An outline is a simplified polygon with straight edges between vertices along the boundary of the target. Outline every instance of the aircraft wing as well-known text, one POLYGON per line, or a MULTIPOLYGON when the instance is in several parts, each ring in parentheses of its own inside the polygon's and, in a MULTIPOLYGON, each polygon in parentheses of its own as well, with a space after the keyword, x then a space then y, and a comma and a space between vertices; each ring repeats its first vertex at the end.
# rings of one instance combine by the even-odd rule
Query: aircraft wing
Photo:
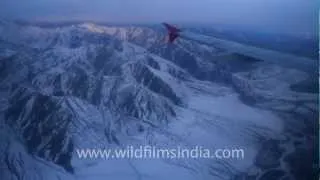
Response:
POLYGON ((298 69, 305 72, 310 73, 318 73, 318 61, 304 57, 297 56, 272 50, 260 48, 239 43, 231 41, 219 39, 214 37, 197 34, 190 32, 183 32, 179 34, 181 38, 199 42, 221 48, 231 52, 242 54, 251 57, 264 61, 281 65, 290 68, 298 69))

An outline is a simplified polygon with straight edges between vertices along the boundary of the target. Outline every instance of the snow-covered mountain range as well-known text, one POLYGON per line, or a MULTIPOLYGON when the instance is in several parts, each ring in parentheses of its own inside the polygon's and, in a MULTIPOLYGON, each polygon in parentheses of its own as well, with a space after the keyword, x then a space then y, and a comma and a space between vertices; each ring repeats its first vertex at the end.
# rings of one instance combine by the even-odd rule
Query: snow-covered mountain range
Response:
POLYGON ((308 74, 292 69, 285 69, 274 64, 267 64, 256 59, 192 41, 180 39, 174 44, 165 44, 165 31, 159 26, 111 26, 88 23, 80 23, 66 26, 44 27, 0 21, 0 132, 3 139, 0 147, 1 179, 42 179, 46 180, 71 179, 173 179, 258 179, 262 180, 277 179, 310 179, 313 171, 314 148, 310 146, 315 139, 318 113, 318 94, 292 91, 291 86, 308 78, 308 74), (164 159, 80 160, 75 153, 75 149, 84 148, 120 148, 129 145, 147 145, 170 148, 178 146, 184 147, 203 146, 209 148, 244 148, 246 157, 242 160, 228 159, 164 159))

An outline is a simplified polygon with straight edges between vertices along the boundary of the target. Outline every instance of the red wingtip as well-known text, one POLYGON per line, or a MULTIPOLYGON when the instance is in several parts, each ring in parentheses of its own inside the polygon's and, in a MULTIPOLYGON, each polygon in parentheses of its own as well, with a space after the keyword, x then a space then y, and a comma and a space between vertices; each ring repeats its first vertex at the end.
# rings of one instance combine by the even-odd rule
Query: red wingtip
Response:
POLYGON ((168 41, 169 43, 173 43, 178 36, 179 38, 179 32, 181 32, 181 30, 175 27, 174 26, 167 23, 162 23, 166 28, 168 32, 168 37, 169 37, 168 41))

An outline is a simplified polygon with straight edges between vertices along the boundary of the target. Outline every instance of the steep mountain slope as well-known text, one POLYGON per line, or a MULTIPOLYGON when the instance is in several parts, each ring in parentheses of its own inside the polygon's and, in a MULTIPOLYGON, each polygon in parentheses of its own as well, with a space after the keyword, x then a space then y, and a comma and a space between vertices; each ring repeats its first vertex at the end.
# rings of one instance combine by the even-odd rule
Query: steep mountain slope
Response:
MULTIPOLYGON (((115 179, 227 179, 237 178, 252 169, 259 169, 252 176, 264 178, 266 169, 263 162, 257 158, 261 152, 260 147, 269 147, 270 141, 280 140, 287 149, 274 159, 275 162, 281 161, 281 165, 274 164, 273 168, 282 167, 283 176, 290 174, 290 164, 282 158, 292 150, 291 145, 296 141, 291 134, 304 132, 312 127, 317 108, 316 96, 312 94, 292 92, 289 85, 308 76, 304 73, 278 67, 238 54, 231 54, 218 48, 183 40, 171 45, 164 44, 164 33, 157 27, 133 26, 105 26, 85 23, 61 27, 44 28, 4 22, 0 26, 0 55, 1 131, 6 139, 1 148, 2 155, 0 159, 5 165, 4 179, 48 179, 104 179, 108 177, 115 179), (84 160, 77 157, 76 150, 82 148, 120 148, 128 145, 149 145, 165 148, 203 146, 212 149, 242 147, 246 153, 245 159, 152 159, 148 160, 132 159, 109 160, 91 159, 84 160), (28 166, 41 171, 27 171, 28 166), (240 68, 234 61, 243 61, 240 68), (284 165, 289 164, 289 169, 284 165)), ((305 139, 312 138, 313 133, 309 133, 305 139)))

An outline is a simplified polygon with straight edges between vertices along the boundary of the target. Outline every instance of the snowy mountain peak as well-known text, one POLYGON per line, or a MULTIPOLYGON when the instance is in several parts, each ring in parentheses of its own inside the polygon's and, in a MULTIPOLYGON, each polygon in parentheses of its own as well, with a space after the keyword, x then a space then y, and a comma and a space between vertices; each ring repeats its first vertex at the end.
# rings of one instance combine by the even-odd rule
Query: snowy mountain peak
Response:
POLYGON ((99 26, 93 23, 85 23, 81 24, 78 26, 86 29, 92 32, 97 33, 104 33, 104 28, 101 26, 99 26))
POLYGON ((291 91, 290 85, 307 77, 304 73, 261 62, 257 59, 239 54, 231 53, 227 50, 186 40, 179 40, 174 44, 164 44, 164 33, 160 28, 145 26, 111 26, 86 23, 74 25, 47 27, 32 25, 25 26, 12 23, 0 26, 0 136, 5 138, 5 144, 0 146, 0 162, 4 164, 5 179, 77 179, 84 180, 89 178, 102 179, 109 177, 113 179, 208 179, 243 179, 263 177, 259 179, 276 179, 269 176, 274 174, 273 169, 282 168, 281 164, 288 168, 279 170, 283 175, 298 171, 294 162, 287 162, 284 157, 292 153, 292 145, 310 137, 294 139, 290 133, 301 135, 313 132, 311 123, 317 110, 317 95, 291 91), (222 148, 243 147, 247 153, 245 159, 156 159, 144 160, 135 159, 107 160, 93 159, 83 160, 76 156, 76 150, 80 148, 120 149, 129 145, 146 145, 165 148, 202 146, 211 149, 222 148), (250 176, 245 173, 248 169, 257 169, 250 176), (289 147, 283 151, 280 147, 289 147), (272 155, 270 159, 264 158, 272 155))

